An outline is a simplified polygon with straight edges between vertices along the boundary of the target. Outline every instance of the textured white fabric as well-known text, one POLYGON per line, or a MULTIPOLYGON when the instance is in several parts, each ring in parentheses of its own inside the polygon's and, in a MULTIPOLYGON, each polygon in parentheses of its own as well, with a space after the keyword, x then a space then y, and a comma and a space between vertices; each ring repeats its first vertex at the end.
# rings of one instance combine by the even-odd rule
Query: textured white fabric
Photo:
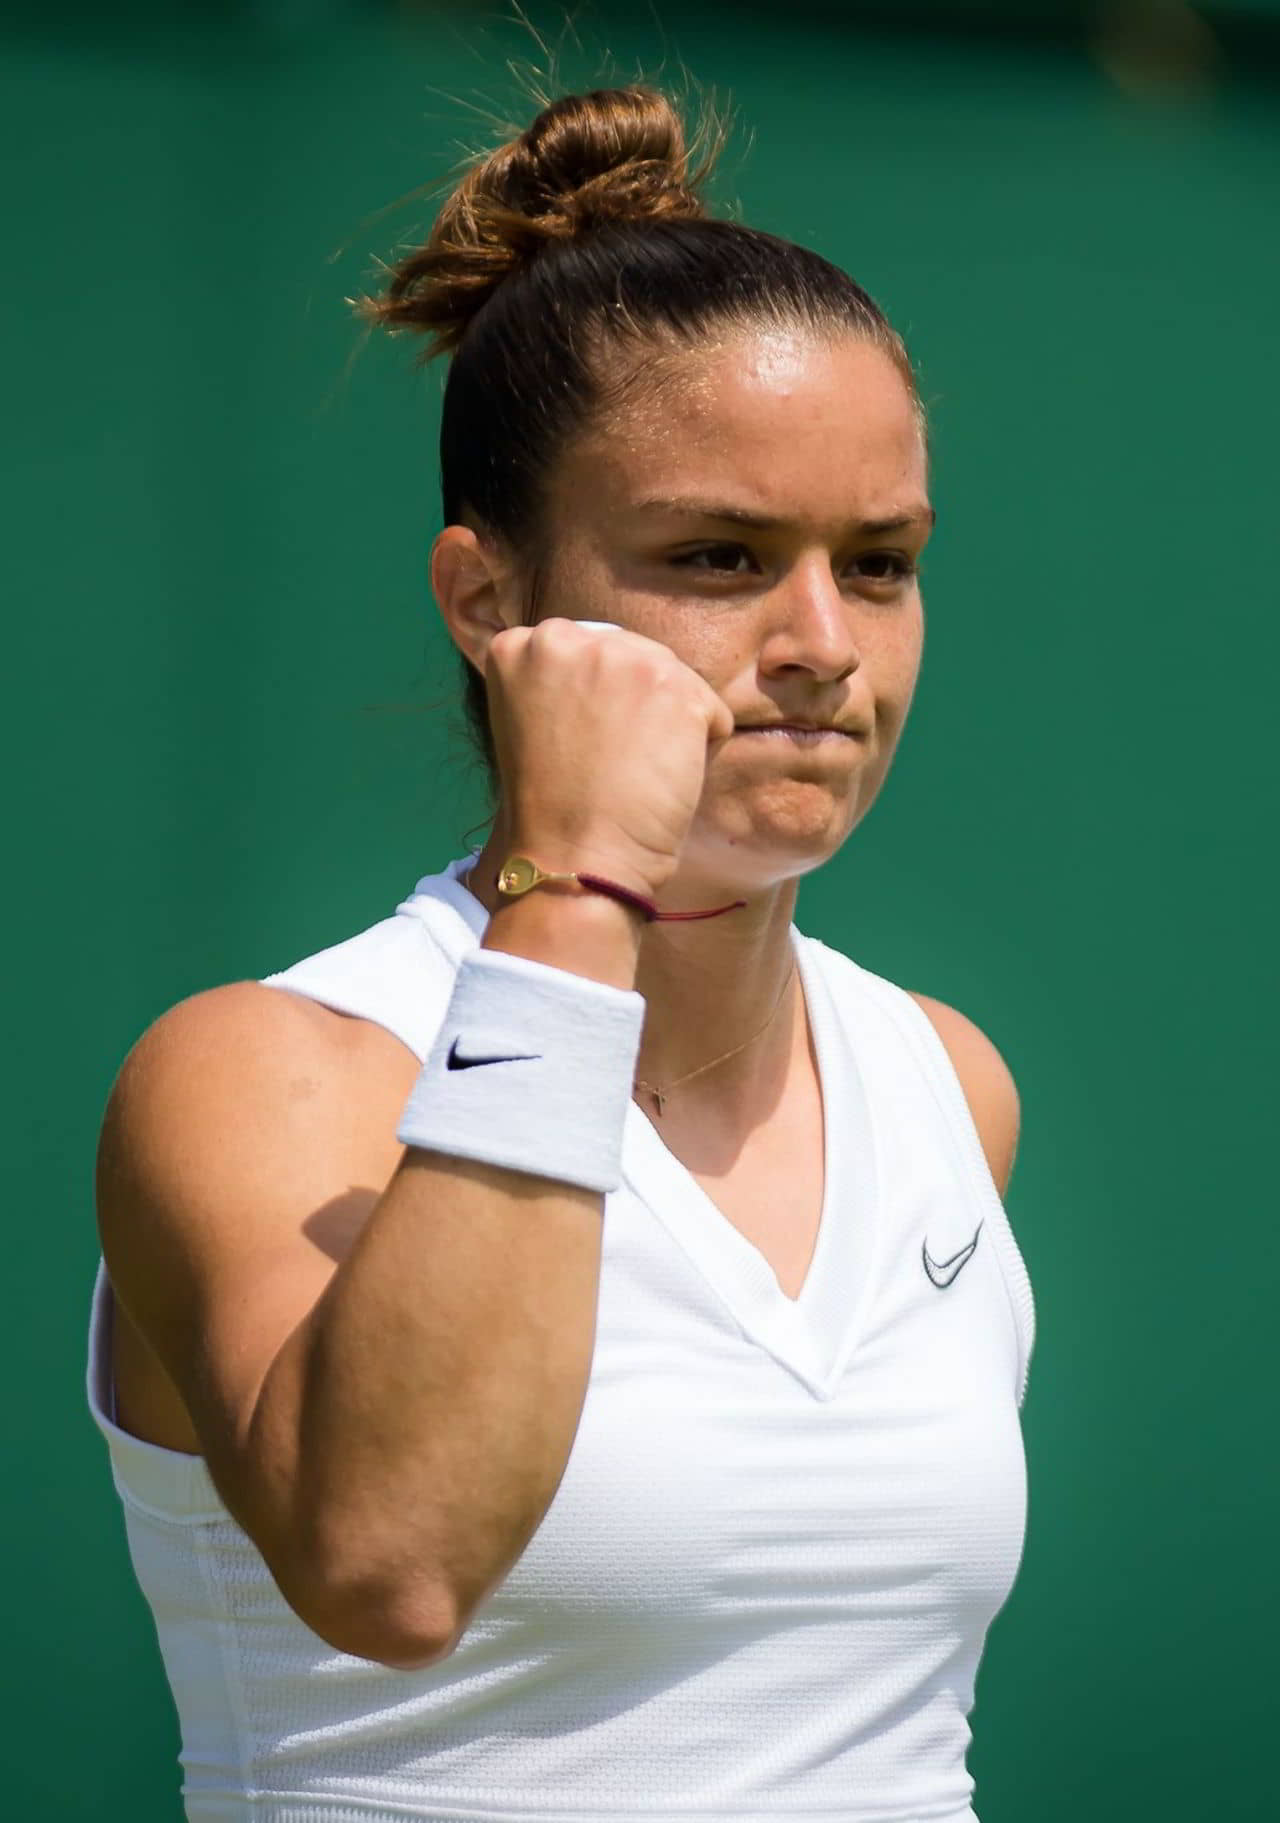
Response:
POLYGON ((395 1131, 399 1142, 526 1172, 602 1193, 620 1186, 622 1141, 645 1010, 643 996, 517 955, 477 948, 460 961, 447 1011, 395 1131))
MULTIPOLYGON (((929 1019, 905 991, 796 930, 797 962, 815 1037, 826 1116, 827 1188, 815 1254, 798 1299, 787 1299, 761 1254, 717 1209, 634 1103, 628 1110, 621 1187, 606 1198, 597 1333, 584 1410, 561 1485, 533 1540, 443 1664, 399 1673, 330 1650, 284 1604, 256 1548, 223 1508, 202 1461, 132 1439, 110 1418, 110 1289, 100 1268, 93 1301, 88 1370, 90 1408, 107 1441, 137 1577, 151 1606, 181 1721, 187 1817, 286 1823, 675 1823, 786 1818, 806 1823, 976 1823, 965 1756, 981 1647, 1019 1571, 1027 1507, 1019 1414, 1035 1335, 1032 1292, 956 1075, 929 1019)), ((485 911, 457 879, 470 856, 423 880, 392 918, 267 980, 385 1024, 425 1058, 448 1004, 455 967, 484 931, 485 911)))

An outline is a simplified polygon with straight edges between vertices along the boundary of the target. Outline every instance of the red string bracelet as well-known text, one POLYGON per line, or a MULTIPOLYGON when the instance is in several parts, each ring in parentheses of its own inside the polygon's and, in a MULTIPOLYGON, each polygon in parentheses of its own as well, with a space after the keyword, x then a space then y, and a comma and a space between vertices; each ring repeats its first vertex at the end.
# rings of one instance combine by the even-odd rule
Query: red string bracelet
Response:
POLYGON ((662 912, 650 901, 624 887, 591 874, 579 873, 574 876, 583 885, 641 909, 649 921, 662 920, 694 920, 712 917, 745 906, 746 901, 739 900, 717 908, 702 910, 662 912))
POLYGON ((519 897, 545 881, 573 880, 590 890, 596 891, 640 910, 648 921, 697 920, 716 916, 747 905, 744 899, 716 908, 688 911, 660 911, 653 902, 633 891, 597 875, 577 872, 554 873, 543 870, 527 856, 517 854, 508 857, 494 879, 497 890, 502 897, 519 897))

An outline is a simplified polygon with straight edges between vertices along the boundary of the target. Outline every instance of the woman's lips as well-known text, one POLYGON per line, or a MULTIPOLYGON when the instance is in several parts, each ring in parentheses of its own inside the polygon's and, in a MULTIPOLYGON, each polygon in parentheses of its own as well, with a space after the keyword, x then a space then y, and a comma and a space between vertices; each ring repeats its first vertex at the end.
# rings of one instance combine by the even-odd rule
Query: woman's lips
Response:
POLYGON ((856 738, 852 732, 830 727, 819 727, 785 724, 772 724, 767 726, 752 726, 736 729, 737 734, 776 739, 788 739, 803 745, 818 744, 824 741, 843 741, 856 738))

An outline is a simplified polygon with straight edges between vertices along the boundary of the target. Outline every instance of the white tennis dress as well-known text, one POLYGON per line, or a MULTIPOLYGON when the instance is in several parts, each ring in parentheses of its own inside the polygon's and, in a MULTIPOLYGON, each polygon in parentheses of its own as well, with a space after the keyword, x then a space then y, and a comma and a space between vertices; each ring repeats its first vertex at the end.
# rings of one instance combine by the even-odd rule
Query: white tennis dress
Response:
MULTIPOLYGON (((596 1341, 584 1408, 562 1482, 533 1540, 443 1663, 399 1672, 332 1650, 283 1601, 257 1549, 226 1510, 201 1460, 144 1443, 116 1425, 110 1371, 111 1290, 100 1268, 93 1301, 87 1396, 107 1444, 137 1578, 151 1607, 180 1722, 187 1817, 283 1823, 669 1823, 787 1818, 813 1823, 976 1823, 965 1756, 980 1652, 1020 1566, 1027 1508, 1020 1411, 1034 1339, 1033 1294, 958 1079, 929 1019, 904 990, 792 927, 814 1037, 826 1114, 826 1192, 815 1254, 799 1298, 790 1301, 760 1253, 717 1209, 636 1105, 628 1110, 621 1188, 606 1198, 596 1341)), ((488 913, 459 880, 472 856, 424 878, 390 918, 265 980, 388 1027, 423 1059, 444 1015, 456 966, 483 933, 488 913)))

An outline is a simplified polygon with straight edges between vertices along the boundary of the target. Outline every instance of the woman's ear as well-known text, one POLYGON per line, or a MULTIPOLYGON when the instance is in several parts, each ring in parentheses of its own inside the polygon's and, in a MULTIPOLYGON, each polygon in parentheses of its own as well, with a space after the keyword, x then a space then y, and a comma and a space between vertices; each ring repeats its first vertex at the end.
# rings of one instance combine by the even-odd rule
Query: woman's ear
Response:
POLYGON ((513 568, 490 542, 485 541, 471 528, 457 523, 444 527, 432 544, 429 567, 431 586, 441 614, 457 647, 483 676, 485 669, 488 644, 495 634, 519 621, 513 568))

